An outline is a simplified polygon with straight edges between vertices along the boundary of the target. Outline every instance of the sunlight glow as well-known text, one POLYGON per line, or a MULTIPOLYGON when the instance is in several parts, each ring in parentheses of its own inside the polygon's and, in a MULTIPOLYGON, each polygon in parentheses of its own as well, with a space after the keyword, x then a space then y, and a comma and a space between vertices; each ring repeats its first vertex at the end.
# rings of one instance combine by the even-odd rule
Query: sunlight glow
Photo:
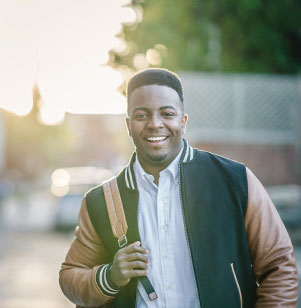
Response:
POLYGON ((49 104, 42 106, 39 111, 38 118, 38 119, 42 124, 51 125, 57 125, 63 122, 65 116, 65 112, 57 107, 54 106, 54 108, 49 104))
POLYGON ((62 122, 65 112, 76 113, 124 113, 126 109, 124 97, 116 89, 124 82, 121 74, 110 67, 105 66, 109 59, 109 51, 113 48, 119 49, 121 53, 126 52, 127 46, 122 38, 115 36, 122 32, 122 24, 132 25, 137 22, 138 17, 135 9, 122 6, 130 1, 120 0, 91 0, 87 2, 83 0, 46 0, 42 1, 30 0, 0 0, 0 40, 6 44, 0 50, 0 106, 19 115, 26 115, 31 109, 33 104, 32 91, 35 82, 37 82, 41 96, 44 102, 40 109, 39 119, 43 123, 52 125, 62 122))

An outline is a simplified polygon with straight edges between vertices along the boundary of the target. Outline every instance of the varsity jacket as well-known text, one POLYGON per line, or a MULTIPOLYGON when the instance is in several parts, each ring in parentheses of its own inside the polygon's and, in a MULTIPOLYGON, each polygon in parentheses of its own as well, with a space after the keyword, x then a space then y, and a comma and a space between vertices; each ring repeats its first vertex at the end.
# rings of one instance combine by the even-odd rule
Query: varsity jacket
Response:
MULTIPOLYGON (((194 149, 184 139, 184 150, 179 164, 180 180, 180 194, 183 216, 193 269, 197 294, 202 308, 213 307, 296 307, 298 288, 298 277, 293 250, 289 237, 277 212, 262 186, 253 174, 241 164, 214 154, 194 149)), ((102 186, 98 186, 86 194, 79 216, 79 225, 75 232, 75 238, 60 271, 60 284, 65 295, 78 306, 87 307, 135 307, 136 297, 137 279, 132 279, 127 286, 118 291, 111 289, 108 283, 108 263, 112 262, 114 255, 119 248, 117 241, 113 236, 106 208, 102 186)), ((128 243, 140 241, 137 218, 139 193, 133 168, 135 153, 130 162, 117 178, 119 188, 129 229, 127 233, 128 243)))

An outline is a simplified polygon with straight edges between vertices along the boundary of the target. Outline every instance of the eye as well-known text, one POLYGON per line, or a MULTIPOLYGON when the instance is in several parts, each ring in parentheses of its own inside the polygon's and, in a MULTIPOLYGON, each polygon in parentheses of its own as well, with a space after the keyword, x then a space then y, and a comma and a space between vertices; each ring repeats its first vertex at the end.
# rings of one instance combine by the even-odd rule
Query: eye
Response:
POLYGON ((134 118, 138 120, 142 120, 147 118, 147 114, 145 113, 139 113, 135 114, 134 118))
POLYGON ((166 111, 162 113, 162 116, 165 118, 169 119, 174 117, 175 115, 175 113, 174 112, 170 112, 166 111))

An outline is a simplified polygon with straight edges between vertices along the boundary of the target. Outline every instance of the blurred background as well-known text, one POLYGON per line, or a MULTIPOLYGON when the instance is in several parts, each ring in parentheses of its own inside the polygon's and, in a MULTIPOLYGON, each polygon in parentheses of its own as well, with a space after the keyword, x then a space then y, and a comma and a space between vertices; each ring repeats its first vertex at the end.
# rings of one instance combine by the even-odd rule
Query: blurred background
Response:
POLYGON ((136 71, 148 67, 163 67, 176 71, 182 79, 184 85, 185 107, 189 117, 186 137, 194 147, 220 154, 245 163, 264 184, 276 206, 289 232, 294 245, 300 272, 301 260, 301 32, 300 26, 301 14, 300 2, 296 0, 275 1, 253 0, 186 0, 144 0, 88 0, 0 0, 0 275, 0 304, 2 308, 31 307, 55 308, 74 307, 61 293, 58 284, 58 272, 73 237, 73 232, 84 192, 120 171, 129 158, 133 147, 127 135, 124 118, 126 107, 124 92, 126 80, 136 71))

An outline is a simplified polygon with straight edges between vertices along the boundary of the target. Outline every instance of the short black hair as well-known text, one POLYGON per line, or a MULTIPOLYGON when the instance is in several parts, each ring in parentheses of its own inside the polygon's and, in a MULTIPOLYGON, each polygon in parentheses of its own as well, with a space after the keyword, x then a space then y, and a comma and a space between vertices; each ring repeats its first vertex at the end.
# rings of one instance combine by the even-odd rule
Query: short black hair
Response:
POLYGON ((137 88, 148 85, 160 85, 167 86, 173 89, 177 92, 182 103, 184 102, 184 97, 182 83, 178 75, 166 69, 158 68, 149 68, 151 69, 146 69, 139 72, 134 75, 128 80, 126 88, 126 94, 127 104, 129 104, 129 99, 132 92, 137 88))

